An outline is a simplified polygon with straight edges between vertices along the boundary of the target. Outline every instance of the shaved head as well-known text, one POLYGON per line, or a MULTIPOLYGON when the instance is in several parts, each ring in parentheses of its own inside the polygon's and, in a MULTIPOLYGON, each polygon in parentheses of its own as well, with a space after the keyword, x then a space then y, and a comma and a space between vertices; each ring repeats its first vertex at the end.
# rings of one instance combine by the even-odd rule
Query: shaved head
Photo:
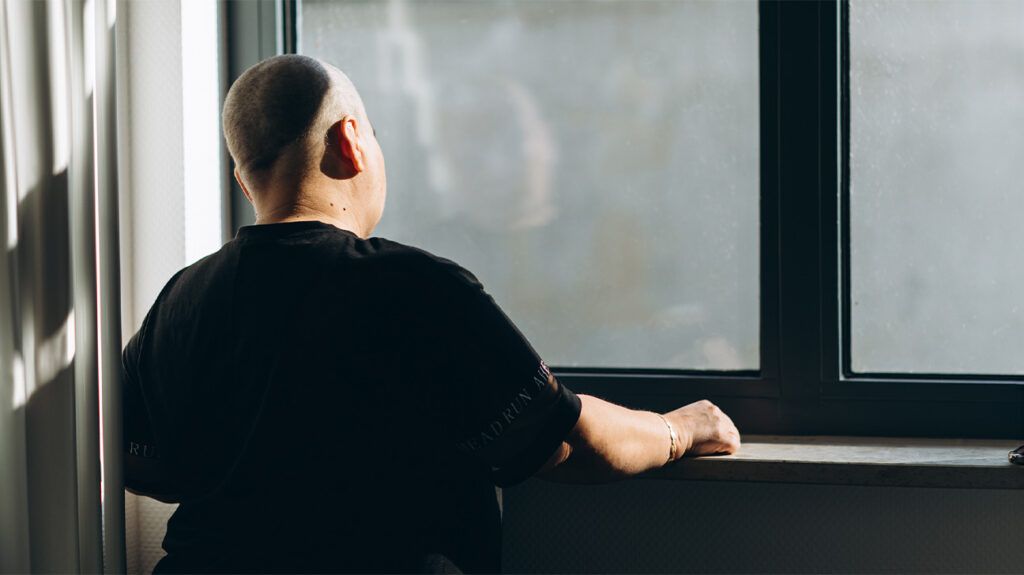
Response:
POLYGON ((223 112, 223 130, 229 151, 242 177, 255 189, 271 172, 301 179, 305 173, 319 165, 329 128, 344 116, 351 115, 365 122, 366 116, 361 99, 349 79, 337 68, 313 58, 299 55, 283 55, 267 59, 246 70, 232 85, 225 100, 223 112))

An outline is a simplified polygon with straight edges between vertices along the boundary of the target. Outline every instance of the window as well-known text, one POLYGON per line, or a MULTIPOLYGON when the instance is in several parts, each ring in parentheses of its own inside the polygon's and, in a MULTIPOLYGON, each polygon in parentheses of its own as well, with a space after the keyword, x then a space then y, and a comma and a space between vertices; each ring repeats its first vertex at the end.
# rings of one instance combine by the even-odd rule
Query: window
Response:
MULTIPOLYGON (((666 410, 705 397, 724 407, 745 433, 1014 437, 1024 434, 1024 312, 1013 300, 1023 267, 1012 260, 1024 238, 1013 222, 1022 202, 1013 191, 1024 79, 1016 70, 1024 45, 1015 36, 1024 8, 1008 1, 919 3, 878 0, 721 2, 659 1, 467 2, 229 0, 230 74, 278 51, 297 51, 337 62, 361 87, 388 158, 392 199, 379 233, 448 255, 475 271, 572 388, 641 408, 666 410)), ((247 214, 235 207, 236 225, 247 214)))
POLYGON ((758 370, 758 199, 759 195, 757 6, 754 2, 650 1, 512 1, 436 2, 398 1, 344 2, 305 0, 301 5, 300 52, 340 65, 362 93, 388 161, 390 204, 376 233, 450 257, 475 273, 550 364, 558 366, 758 370))
POLYGON ((1024 7, 1021 2, 895 2, 884 0, 857 0, 850 2, 850 155, 851 359, 854 372, 1000 373, 1024 375, 1024 260, 1020 254, 1024 244, 1024 196, 1016 185, 1024 176, 1024 39, 1021 35, 1024 7))

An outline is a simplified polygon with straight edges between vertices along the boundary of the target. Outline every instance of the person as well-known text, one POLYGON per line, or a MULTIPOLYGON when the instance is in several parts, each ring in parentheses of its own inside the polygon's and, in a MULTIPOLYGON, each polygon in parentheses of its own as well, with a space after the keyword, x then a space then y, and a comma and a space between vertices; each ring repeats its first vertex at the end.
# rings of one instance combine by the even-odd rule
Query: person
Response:
POLYGON ((180 505, 168 522, 163 557, 154 572, 500 571, 500 508, 495 486, 509 486, 534 476, 564 482, 600 482, 641 474, 687 455, 735 453, 741 441, 730 418, 706 400, 663 414, 630 410, 591 396, 574 394, 558 380, 471 273, 447 259, 371 235, 382 215, 386 193, 385 160, 361 99, 349 79, 337 68, 308 56, 288 55, 267 59, 244 72, 231 87, 224 103, 223 128, 239 185, 257 212, 256 225, 242 227, 222 249, 177 272, 166 284, 123 354, 126 488, 180 505))

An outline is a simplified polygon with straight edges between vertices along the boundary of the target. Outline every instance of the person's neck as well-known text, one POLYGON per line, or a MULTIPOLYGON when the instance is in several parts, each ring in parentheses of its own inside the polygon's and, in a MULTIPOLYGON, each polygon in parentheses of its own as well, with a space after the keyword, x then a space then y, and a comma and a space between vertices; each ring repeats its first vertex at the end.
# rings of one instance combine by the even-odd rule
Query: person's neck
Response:
POLYGON ((369 233, 354 207, 350 205, 344 205, 340 198, 335 200, 326 199, 313 195, 304 195, 297 198, 276 202, 271 206, 261 205, 257 210, 256 224, 282 223, 304 221, 320 221, 353 233, 361 237, 366 237, 369 233))

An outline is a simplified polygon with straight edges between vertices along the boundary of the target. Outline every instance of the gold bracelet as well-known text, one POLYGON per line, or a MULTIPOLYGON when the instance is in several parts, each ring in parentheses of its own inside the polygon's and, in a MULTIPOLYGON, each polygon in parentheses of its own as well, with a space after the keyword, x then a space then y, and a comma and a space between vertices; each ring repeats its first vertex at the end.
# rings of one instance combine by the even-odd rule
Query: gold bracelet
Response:
POLYGON ((666 463, 670 463, 676 459, 677 434, 673 427, 663 415, 659 414, 655 414, 659 416, 667 427, 670 434, 670 448, 668 461, 666 463))

